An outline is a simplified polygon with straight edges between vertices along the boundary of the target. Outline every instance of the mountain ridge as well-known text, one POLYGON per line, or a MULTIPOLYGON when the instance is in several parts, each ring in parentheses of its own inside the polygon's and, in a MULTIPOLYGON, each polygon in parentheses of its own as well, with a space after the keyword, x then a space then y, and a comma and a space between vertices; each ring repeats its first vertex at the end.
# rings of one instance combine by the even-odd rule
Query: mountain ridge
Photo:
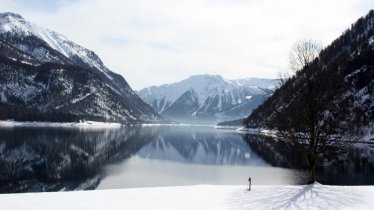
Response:
POLYGON ((186 79, 174 83, 157 86, 151 86, 138 91, 139 96, 147 103, 153 107, 158 113, 167 117, 173 120, 185 123, 196 123, 203 122, 209 124, 215 123, 223 119, 232 119, 244 117, 255 107, 257 107, 267 96, 271 94, 274 87, 278 84, 278 80, 274 79, 269 79, 251 78, 239 80, 226 80, 220 75, 211 75, 205 74, 203 75, 193 75, 186 79), (186 104, 192 105, 187 108, 181 105, 181 101, 186 104), (192 100, 185 100, 189 98, 192 100))
POLYGON ((51 116, 58 113, 62 116, 70 116, 65 119, 74 120, 84 119, 91 120, 112 121, 125 123, 146 122, 160 122, 165 120, 152 110, 152 108, 141 100, 139 96, 135 93, 122 76, 109 70, 95 53, 69 40, 65 36, 27 21, 17 14, 11 13, 0 13, 0 43, 2 47, 0 51, 0 68, 4 70, 0 72, 0 93, 2 118, 24 120, 56 120, 51 116), (38 112, 36 116, 32 112, 38 112))
POLYGON ((248 116, 244 123, 245 127, 266 127, 266 121, 270 122, 275 113, 274 109, 281 113, 285 106, 289 106, 298 102, 293 96, 287 93, 291 92, 295 95, 305 88, 305 84, 308 78, 315 80, 322 84, 327 84, 331 88, 323 90, 318 97, 323 97, 328 93, 334 92, 335 95, 330 103, 340 104, 342 102, 347 101, 349 102, 340 105, 346 106, 351 114, 350 119, 346 119, 340 123, 349 123, 361 125, 368 128, 367 132, 373 136, 374 106, 374 10, 371 10, 367 15, 357 20, 351 27, 324 49, 321 52, 318 57, 310 66, 317 68, 304 68, 282 86, 274 92, 274 94, 248 116), (312 71, 309 69, 318 69, 318 71, 312 71))

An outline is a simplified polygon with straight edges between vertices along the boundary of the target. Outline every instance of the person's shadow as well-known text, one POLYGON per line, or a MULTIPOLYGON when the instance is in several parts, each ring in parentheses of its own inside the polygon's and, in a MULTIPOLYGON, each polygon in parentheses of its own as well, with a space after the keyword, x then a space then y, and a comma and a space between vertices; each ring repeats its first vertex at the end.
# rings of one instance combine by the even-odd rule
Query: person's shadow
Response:
POLYGON ((348 187, 342 187, 326 186, 318 184, 313 185, 297 186, 262 186, 256 189, 255 185, 250 192, 244 190, 236 192, 229 200, 230 205, 238 208, 236 209, 338 209, 346 207, 353 207, 358 204, 363 202, 358 193, 348 187))

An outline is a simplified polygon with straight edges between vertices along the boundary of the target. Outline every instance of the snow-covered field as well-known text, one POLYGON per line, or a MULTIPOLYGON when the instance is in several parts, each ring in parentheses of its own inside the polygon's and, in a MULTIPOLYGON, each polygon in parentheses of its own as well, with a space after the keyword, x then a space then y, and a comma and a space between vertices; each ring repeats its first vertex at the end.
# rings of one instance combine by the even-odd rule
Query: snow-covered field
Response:
POLYGON ((96 121, 70 122, 63 123, 57 122, 21 122, 8 120, 6 121, 0 121, 0 127, 120 127, 123 125, 119 123, 98 122, 96 121))
POLYGON ((252 186, 252 191, 247 191, 245 186, 228 186, 206 185, 174 187, 138 188, 115 190, 104 190, 65 192, 43 193, 9 194, 0 195, 0 203, 1 209, 12 210, 20 209, 27 210, 57 210, 62 209, 77 210, 90 209, 88 210, 133 209, 205 209, 212 209, 216 210, 221 209, 272 209, 372 209, 374 205, 374 186, 331 186, 316 184, 313 185, 295 186, 290 185, 268 186, 252 186))

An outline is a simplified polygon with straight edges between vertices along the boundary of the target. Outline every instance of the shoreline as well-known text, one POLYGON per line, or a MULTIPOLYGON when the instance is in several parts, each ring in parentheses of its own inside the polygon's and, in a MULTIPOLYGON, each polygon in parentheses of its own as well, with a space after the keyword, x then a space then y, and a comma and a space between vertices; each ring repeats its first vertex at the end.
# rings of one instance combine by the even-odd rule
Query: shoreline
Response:
POLYGON ((158 126, 164 126, 169 127, 173 126, 184 127, 188 126, 195 127, 215 127, 215 125, 190 124, 175 124, 171 123, 167 124, 153 123, 155 124, 149 123, 130 124, 126 124, 111 122, 92 121, 72 122, 59 122, 37 121, 24 121, 4 120, 0 120, 0 128, 7 127, 109 127, 114 127, 112 128, 127 126, 139 126, 143 127, 158 126))
POLYGON ((123 124, 119 123, 113 123, 105 122, 93 121, 73 122, 51 122, 31 121, 21 121, 5 120, 1 120, 0 123, 0 128, 15 127, 79 127, 101 127, 116 128, 124 126, 123 124))

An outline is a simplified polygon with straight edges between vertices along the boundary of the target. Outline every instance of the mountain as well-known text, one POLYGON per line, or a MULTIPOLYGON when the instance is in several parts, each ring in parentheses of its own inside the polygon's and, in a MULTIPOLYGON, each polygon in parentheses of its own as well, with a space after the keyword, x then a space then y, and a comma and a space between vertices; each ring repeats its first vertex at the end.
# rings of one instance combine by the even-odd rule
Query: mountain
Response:
POLYGON ((263 79, 253 78, 238 80, 226 80, 218 75, 197 75, 175 83, 148 87, 138 91, 139 96, 147 103, 153 107, 160 114, 170 119, 180 122, 189 123, 193 122, 205 123, 211 124, 221 120, 228 120, 246 117, 255 108, 265 100, 272 92, 277 83, 277 80, 271 79, 263 79))
POLYGON ((361 18, 355 23, 338 38, 322 51, 312 64, 308 68, 304 68, 277 90, 245 120, 246 127, 264 127, 266 121, 270 122, 273 116, 277 114, 282 114, 287 107, 295 107, 298 102, 295 96, 300 95, 301 92, 306 92, 308 80, 318 81, 318 87, 324 87, 318 93, 318 100, 326 100, 325 112, 322 118, 329 116, 329 106, 337 106, 343 108, 351 115, 340 122, 344 124, 352 124, 364 125, 364 127, 369 134, 373 135, 374 121, 374 12, 372 9, 367 16, 361 18))
POLYGON ((158 122, 163 120, 150 106, 143 102, 127 83, 123 77, 109 70, 95 53, 71 41, 61 34, 41 27, 27 21, 18 14, 10 13, 0 13, 0 115, 2 119, 28 120, 73 121, 83 119, 89 120, 112 121, 125 123, 148 122, 158 122))

